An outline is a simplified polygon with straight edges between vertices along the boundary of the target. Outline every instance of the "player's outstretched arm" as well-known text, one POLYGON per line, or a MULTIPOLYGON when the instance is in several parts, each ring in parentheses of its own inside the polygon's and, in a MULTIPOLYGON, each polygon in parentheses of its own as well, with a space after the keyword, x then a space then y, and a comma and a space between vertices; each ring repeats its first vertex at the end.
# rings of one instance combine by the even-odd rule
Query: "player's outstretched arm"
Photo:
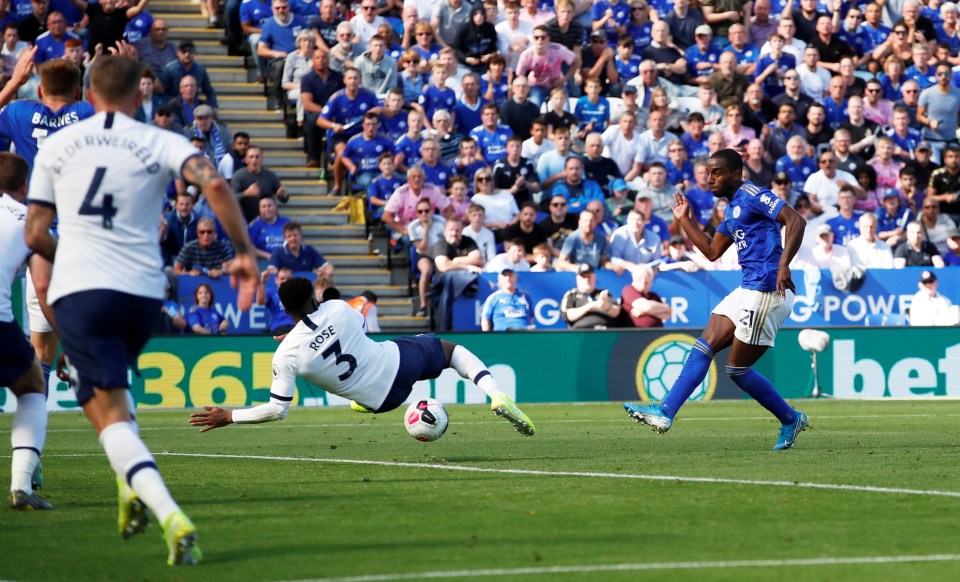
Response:
POLYGON ((4 107, 14 100, 18 91, 29 79, 33 73, 34 69, 36 53, 38 49, 35 45, 21 52, 10 79, 0 91, 0 108, 4 107))
POLYGON ((236 255, 230 266, 231 285, 238 288, 238 306, 245 311, 252 307, 259 282, 259 271, 255 248, 249 237, 240 207, 226 182, 219 174, 211 162, 200 155, 190 158, 185 164, 183 170, 184 179, 201 188, 211 208, 219 219, 232 243, 236 255))
POLYGON ((799 249, 803 239, 806 222, 791 206, 785 205, 778 214, 776 221, 785 227, 784 248, 778 268, 777 285, 777 293, 781 298, 785 298, 785 293, 787 289, 795 293, 796 289, 793 282, 789 266, 799 249))
POLYGON ((718 232, 714 237, 710 237, 700 228, 699 224, 694 223, 691 219, 689 203, 685 196, 677 192, 675 196, 675 203, 672 210, 675 217, 692 242, 709 261, 714 261, 721 257, 734 240, 718 232))

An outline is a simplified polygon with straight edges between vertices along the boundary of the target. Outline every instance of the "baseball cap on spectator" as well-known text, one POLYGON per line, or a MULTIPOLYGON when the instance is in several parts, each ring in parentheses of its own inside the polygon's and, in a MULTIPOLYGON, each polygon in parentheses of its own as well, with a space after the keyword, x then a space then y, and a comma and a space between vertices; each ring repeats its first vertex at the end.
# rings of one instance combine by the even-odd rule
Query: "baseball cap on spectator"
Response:
POLYGON ((899 193, 895 189, 889 188, 891 189, 886 189, 883 196, 884 199, 892 197, 899 197, 899 193))
POLYGON ((179 43, 178 47, 181 52, 185 52, 188 50, 192 51, 196 48, 192 40, 184 40, 179 43))
POLYGON ((818 226, 816 231, 818 236, 821 236, 827 234, 832 234, 833 230, 829 224, 822 224, 818 226))
POLYGON ((712 36, 713 34, 712 28, 708 25, 704 25, 696 26, 695 32, 695 36, 703 35, 712 36))
POLYGON ((637 94, 638 90, 636 86, 627 84, 628 85, 625 85, 621 91, 622 95, 624 93, 628 93, 637 94))
POLYGON ((610 187, 611 191, 616 192, 620 192, 628 189, 626 182, 621 178, 616 178, 611 182, 610 187))
POLYGON ((635 199, 637 200, 646 199, 653 200, 653 195, 649 192, 645 190, 640 192, 636 195, 635 199))
POLYGON ((605 39, 606 37, 606 33, 602 28, 600 29, 593 30, 589 36, 589 38, 594 39, 594 38, 605 39))
POLYGON ((698 121, 705 124, 705 119, 701 112, 693 112, 688 115, 687 121, 698 121))
POLYGON ((209 105, 205 104, 201 104, 194 109, 193 113, 195 118, 213 117, 214 113, 213 108, 209 105))
POLYGON ((499 274, 502 275, 512 275, 516 272, 511 268, 502 268, 499 274))
POLYGON ((172 116, 172 110, 168 107, 164 105, 157 108, 155 114, 162 117, 172 116))
POLYGON ((930 282, 937 281, 937 276, 933 271, 929 270, 925 270, 921 273, 921 277, 920 279, 921 283, 926 283, 930 282))
POLYGON ((682 236, 678 235, 673 235, 669 238, 668 243, 669 245, 680 244, 684 244, 684 240, 682 236))
POLYGON ((584 276, 594 272, 594 268, 590 264, 586 263, 581 263, 578 267, 576 273, 579 276, 584 276))
POLYGON ((921 141, 923 142, 918 143, 916 149, 915 147, 915 151, 924 150, 928 151, 929 152, 933 151, 933 147, 930 147, 930 142, 926 141, 921 141))

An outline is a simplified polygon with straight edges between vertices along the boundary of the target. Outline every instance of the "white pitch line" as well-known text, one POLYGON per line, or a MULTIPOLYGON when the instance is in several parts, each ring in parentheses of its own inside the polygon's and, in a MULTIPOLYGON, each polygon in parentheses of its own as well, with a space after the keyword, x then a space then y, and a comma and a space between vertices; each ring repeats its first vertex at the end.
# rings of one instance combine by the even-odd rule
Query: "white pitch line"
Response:
MULTIPOLYGON (((281 461, 364 465, 484 473, 539 476, 555 476, 658 481, 663 481, 781 487, 785 487, 909 495, 960 498, 960 491, 927 490, 859 485, 831 484, 807 482, 753 480, 725 478, 595 472, 549 471, 514 469, 501 469, 455 465, 382 461, 354 459, 309 458, 278 456, 218 454, 159 452, 154 455, 161 456, 200 458, 281 461)), ((94 456, 85 454, 64 456, 94 456)))
MULTIPOLYGON (((960 413, 955 414, 902 414, 880 415, 817 415, 813 417, 813 421, 838 419, 849 420, 888 418, 937 418, 960 417, 960 413)), ((358 428, 387 426, 389 421, 378 422, 296 424, 294 423, 284 424, 284 428, 333 428, 354 427, 358 428)), ((768 416, 743 416, 739 417, 682 417, 680 422, 732 422, 774 420, 768 416)), ((589 423, 593 424, 608 423, 621 423, 632 424, 632 420, 628 418, 619 419, 574 419, 552 420, 545 422, 546 425, 555 424, 572 424, 589 423)), ((176 427, 145 427, 141 426, 139 431, 162 431, 199 430, 199 428, 190 426, 176 427)), ((454 421, 458 425, 474 425, 503 424, 498 419, 487 421, 454 421)), ((91 432, 91 428, 78 428, 74 429, 48 429, 46 433, 66 433, 91 432)), ((268 425, 247 425, 242 430, 259 429, 272 429, 268 425)))
POLYGON ((761 567, 788 567, 846 565, 860 565, 929 562, 960 561, 960 554, 939 554, 933 555, 880 556, 870 557, 839 557, 829 558, 748 560, 730 561, 672 562, 540 567, 439 571, 369 575, 303 580, 297 582, 382 582, 445 578, 463 578, 578 573, 667 570, 756 568, 761 567))

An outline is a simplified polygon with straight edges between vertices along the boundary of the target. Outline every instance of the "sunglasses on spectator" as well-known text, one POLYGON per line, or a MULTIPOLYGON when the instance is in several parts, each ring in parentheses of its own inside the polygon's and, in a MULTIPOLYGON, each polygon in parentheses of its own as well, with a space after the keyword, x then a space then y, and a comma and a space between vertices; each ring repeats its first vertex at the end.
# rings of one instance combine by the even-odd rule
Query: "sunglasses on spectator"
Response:
POLYGON ((906 35, 906 31, 904 30, 894 30, 893 33, 898 36, 902 36, 906 35))
POLYGON ((669 148, 669 152, 683 152, 686 150, 683 148, 669 148))
POLYGON ((362 10, 367 11, 372 11, 376 9, 376 8, 375 4, 374 6, 361 6, 362 10))
POLYGON ((867 88, 865 91, 868 93, 877 93, 881 92, 881 89, 875 89, 877 88, 871 89, 872 88, 867 88))
POLYGON ((432 33, 430 32, 420 32, 416 33, 416 36, 432 36, 432 33))
POLYGON ((486 182, 491 180, 491 176, 478 176, 475 178, 477 182, 486 182))
POLYGON ((937 72, 936 75, 938 77, 949 77, 951 76, 951 72, 947 71, 943 71, 941 72, 937 72))
POLYGON ((533 35, 533 39, 536 40, 540 40, 545 39, 548 37, 545 35, 533 35))
POLYGON ((431 209, 427 208, 428 209, 417 209, 416 212, 418 214, 426 214, 431 212, 431 209))
POLYGON ((920 91, 918 90, 912 90, 904 89, 903 92, 904 93, 910 94, 917 93, 920 91))
POLYGON ((552 207, 566 207, 568 203, 564 202, 556 202, 549 205, 552 207))
POLYGON ((198 234, 214 234, 215 232, 215 230, 199 230, 198 228, 198 234))
POLYGON ((831 158, 829 159, 822 159, 818 161, 822 164, 830 164, 835 163, 835 160, 831 158))

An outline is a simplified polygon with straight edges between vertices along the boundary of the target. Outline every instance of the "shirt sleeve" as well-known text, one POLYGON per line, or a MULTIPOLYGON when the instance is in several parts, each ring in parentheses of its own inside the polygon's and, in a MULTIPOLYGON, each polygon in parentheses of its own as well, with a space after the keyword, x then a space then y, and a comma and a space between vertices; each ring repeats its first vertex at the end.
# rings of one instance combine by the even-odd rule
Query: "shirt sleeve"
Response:
POLYGON ((496 292, 487 297, 482 308, 481 319, 484 320, 492 320, 493 311, 493 307, 495 303, 496 299, 496 292))
POLYGON ((29 186, 29 201, 44 204, 51 206, 55 206, 55 198, 52 178, 48 161, 44 151, 40 151, 35 158, 33 171, 30 177, 29 186))
POLYGON ((240 424, 255 424, 285 419, 295 394, 296 386, 297 370, 294 351, 284 347, 282 342, 281 347, 274 355, 272 368, 273 376, 270 391, 270 399, 268 403, 248 409, 234 410, 232 416, 234 422, 240 424))

